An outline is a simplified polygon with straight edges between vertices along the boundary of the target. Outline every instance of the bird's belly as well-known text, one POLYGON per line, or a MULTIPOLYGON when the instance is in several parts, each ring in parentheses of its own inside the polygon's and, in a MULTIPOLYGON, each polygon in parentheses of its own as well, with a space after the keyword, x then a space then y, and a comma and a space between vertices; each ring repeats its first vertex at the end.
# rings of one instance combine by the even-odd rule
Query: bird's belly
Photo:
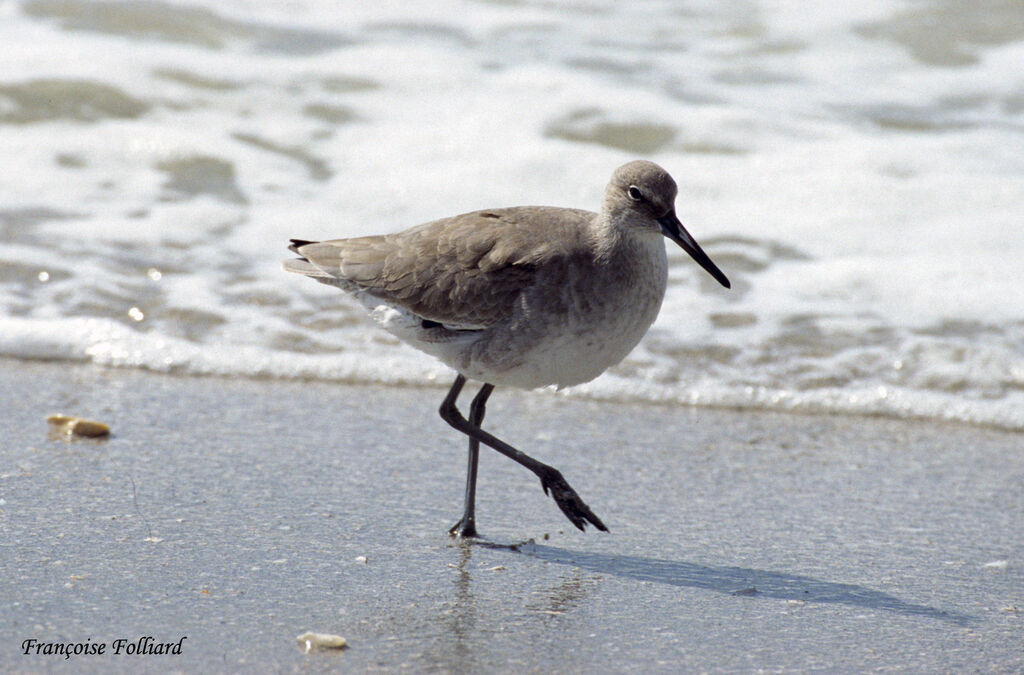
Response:
POLYGON ((495 380, 506 386, 529 389, 552 385, 562 388, 577 385, 594 379, 619 362, 633 349, 641 337, 641 332, 635 339, 623 340, 624 335, 608 336, 579 335, 550 337, 524 354, 520 363, 504 371, 492 370, 490 383, 494 384, 495 380))
POLYGON ((656 317, 660 304, 660 297, 653 296, 631 306, 632 311, 596 312, 581 316, 570 315, 563 321, 548 322, 542 329, 526 325, 519 331, 501 331, 481 342, 461 364, 448 363, 469 377, 499 385, 530 389, 552 385, 562 388, 572 386, 593 380, 609 368, 621 362, 640 341, 656 317))

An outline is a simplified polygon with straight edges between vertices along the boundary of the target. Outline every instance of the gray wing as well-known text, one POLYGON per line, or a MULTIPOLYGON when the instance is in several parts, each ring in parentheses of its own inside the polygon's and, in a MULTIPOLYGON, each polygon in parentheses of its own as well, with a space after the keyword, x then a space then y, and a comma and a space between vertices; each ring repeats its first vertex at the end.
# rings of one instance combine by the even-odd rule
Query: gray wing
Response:
POLYGON ((317 242, 296 241, 292 248, 302 259, 285 261, 285 270, 301 273, 323 282, 365 292, 410 311, 423 318, 451 326, 489 327, 510 314, 523 294, 536 283, 539 271, 558 258, 580 255, 585 225, 597 216, 593 212, 549 207, 519 207, 474 212, 436 221, 394 234, 317 242))

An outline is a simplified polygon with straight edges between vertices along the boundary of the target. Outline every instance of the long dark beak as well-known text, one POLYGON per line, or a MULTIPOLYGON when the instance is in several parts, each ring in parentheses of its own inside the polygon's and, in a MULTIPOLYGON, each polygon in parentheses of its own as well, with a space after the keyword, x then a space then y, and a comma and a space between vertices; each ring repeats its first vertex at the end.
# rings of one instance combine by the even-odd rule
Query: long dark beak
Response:
POLYGON ((674 241, 684 250, 702 267, 727 289, 731 287, 729 280, 702 249, 693 237, 688 233, 672 210, 658 220, 664 235, 674 241))

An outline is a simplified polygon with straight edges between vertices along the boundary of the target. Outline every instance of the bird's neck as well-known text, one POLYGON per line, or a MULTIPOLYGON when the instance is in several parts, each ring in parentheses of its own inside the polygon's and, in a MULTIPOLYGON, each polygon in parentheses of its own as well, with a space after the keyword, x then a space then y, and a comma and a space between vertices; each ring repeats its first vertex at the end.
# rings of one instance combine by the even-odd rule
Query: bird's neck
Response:
POLYGON ((592 223, 593 249, 598 260, 609 262, 625 257, 637 260, 664 255, 664 236, 659 232, 645 227, 641 224, 613 218, 603 213, 592 223))

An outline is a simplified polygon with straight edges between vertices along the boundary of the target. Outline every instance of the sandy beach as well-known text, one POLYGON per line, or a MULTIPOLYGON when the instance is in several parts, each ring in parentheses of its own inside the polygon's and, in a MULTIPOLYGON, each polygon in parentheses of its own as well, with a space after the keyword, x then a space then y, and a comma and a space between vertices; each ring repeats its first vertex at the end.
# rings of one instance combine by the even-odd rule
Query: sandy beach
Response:
MULTIPOLYGON (((968 3, 586 2, 444 0, 430 3, 13 0, 0 5, 0 144, 8 158, 0 192, 0 673, 732 673, 1024 673, 1024 286, 1015 272, 1024 256, 1023 2, 968 3), (446 534, 462 513, 467 441, 437 415, 453 372, 377 326, 356 298, 281 270, 292 238, 319 242, 390 233, 472 211, 441 248, 418 239, 399 255, 386 285, 423 318, 410 328, 512 326, 499 351, 541 363, 528 381, 584 381, 644 337, 622 361, 569 395, 497 389, 487 404, 486 429, 560 472, 611 532, 577 532, 529 471, 482 448, 476 519, 483 540, 463 543, 446 534), (668 240, 668 258, 610 223, 691 234, 716 268, 668 240), (46 423, 56 413, 109 424, 110 438, 69 440, 46 423), (529 208, 502 226, 516 204, 624 213, 577 237, 581 213, 529 208), (612 172, 634 159, 654 162, 669 174, 629 171, 605 200, 612 172), (339 635, 348 649, 303 649, 305 632, 339 635), (498 294, 456 279, 453 261, 471 278, 498 278, 498 294), (549 350, 522 348, 550 325, 560 336, 549 350), (551 281, 545 294, 511 295, 533 276, 551 281), (436 301, 464 307, 464 318, 427 310, 436 301), (536 272, 564 260, 582 274, 536 272), (499 229, 518 235, 486 243, 499 229)), ((347 273, 372 276, 376 263, 355 256, 347 273)))
POLYGON ((580 402, 545 393, 496 392, 487 421, 495 433, 561 470, 612 532, 575 532, 528 472, 492 452, 482 454, 477 519, 487 544, 459 544, 444 534, 460 513, 465 443, 435 415, 443 390, 171 376, 61 364, 4 361, 0 366, 0 399, 6 437, 0 453, 0 605, 0 661, 5 672, 315 672, 320 670, 442 672, 613 672, 873 670, 1016 672, 1024 666, 1024 490, 1022 436, 979 428, 850 417, 822 417, 580 402), (49 434, 45 418, 54 411, 94 418, 112 426, 109 440, 70 442, 49 434), (24 651, 26 642, 106 644, 105 653, 65 656, 24 651), (154 644, 181 643, 181 654, 112 654, 117 639, 135 643, 151 635, 154 644), (302 651, 294 638, 308 630, 344 636, 349 649, 302 651))

